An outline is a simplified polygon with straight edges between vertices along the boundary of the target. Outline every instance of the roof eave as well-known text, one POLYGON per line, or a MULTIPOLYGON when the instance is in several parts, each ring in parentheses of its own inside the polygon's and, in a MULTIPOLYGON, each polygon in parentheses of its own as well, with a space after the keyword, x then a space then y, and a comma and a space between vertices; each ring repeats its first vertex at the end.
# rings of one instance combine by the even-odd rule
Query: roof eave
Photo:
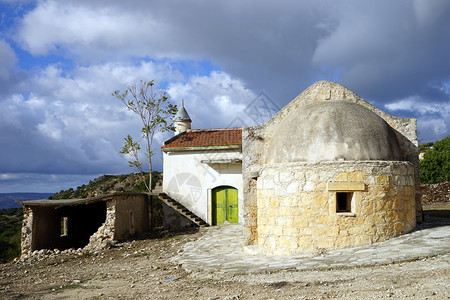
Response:
POLYGON ((43 199, 37 200, 17 201, 14 202, 23 206, 34 207, 38 206, 57 207, 55 208, 66 206, 72 206, 89 204, 97 202, 103 202, 112 200, 115 196, 129 196, 144 195, 148 195, 148 193, 124 192, 115 192, 117 193, 105 194, 93 197, 76 199, 59 199, 55 200, 43 199))
POLYGON ((173 152, 194 151, 198 151, 219 150, 241 150, 242 145, 219 145, 217 146, 206 146, 186 147, 174 147, 170 148, 170 147, 160 149, 164 152, 173 152))
POLYGON ((201 163, 210 165, 223 164, 242 164, 242 159, 237 159, 238 158, 234 159, 219 159, 205 160, 201 160, 201 163))

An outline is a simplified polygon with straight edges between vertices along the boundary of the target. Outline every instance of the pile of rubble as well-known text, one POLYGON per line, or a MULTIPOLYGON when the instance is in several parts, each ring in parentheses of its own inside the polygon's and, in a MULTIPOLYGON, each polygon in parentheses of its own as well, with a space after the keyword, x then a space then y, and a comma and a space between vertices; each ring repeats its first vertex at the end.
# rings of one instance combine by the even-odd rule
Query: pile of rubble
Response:
POLYGON ((29 253, 19 258, 15 258, 14 261, 15 263, 27 261, 40 261, 52 256, 60 255, 77 256, 83 256, 92 254, 92 252, 87 249, 80 248, 76 249, 71 248, 69 249, 64 250, 54 249, 55 250, 46 249, 36 250, 29 253))
POLYGON ((422 199, 421 197, 421 199, 423 204, 428 204, 436 202, 450 202, 450 182, 440 182, 442 183, 430 184, 421 184, 422 199))

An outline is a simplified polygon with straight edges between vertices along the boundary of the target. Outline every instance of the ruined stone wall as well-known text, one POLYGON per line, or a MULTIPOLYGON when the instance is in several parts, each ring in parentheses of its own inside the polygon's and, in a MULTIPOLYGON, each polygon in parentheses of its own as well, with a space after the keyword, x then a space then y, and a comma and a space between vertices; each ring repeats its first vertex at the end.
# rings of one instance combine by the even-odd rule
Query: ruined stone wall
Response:
POLYGON ((116 200, 111 200, 106 203, 106 217, 105 221, 98 229, 89 239, 89 244, 84 249, 91 250, 99 250, 108 247, 114 239, 115 232, 116 208, 116 200))
MULTIPOLYGON (((89 236, 85 235, 86 229, 82 225, 92 225, 92 219, 89 215, 89 210, 84 214, 77 211, 78 206, 70 206, 63 208, 48 206, 23 206, 24 217, 22 225, 21 240, 21 252, 22 258, 30 254, 34 251, 45 249, 50 250, 58 249, 77 248, 82 244, 84 246, 89 236), (69 216, 69 230, 70 236, 63 236, 61 230, 61 218, 64 216, 69 216), (61 211, 63 210, 74 214, 67 214, 61 211), (83 218, 86 218, 84 224, 82 224, 83 218)), ((91 213, 97 214, 98 209, 91 213)), ((87 210, 93 209, 90 205, 87 210)), ((97 240, 102 242, 102 239, 97 240)))
POLYGON ((30 205, 23 204, 24 216, 21 235, 22 257, 33 251, 43 249, 54 250, 54 249, 83 248, 87 250, 95 250, 107 247, 115 240, 124 240, 136 234, 148 231, 149 227, 148 194, 140 193, 126 193, 122 194, 107 195, 96 198, 69 200, 65 203, 60 200, 51 201, 45 200, 30 201, 30 205), (62 223, 65 218, 69 228, 64 228, 66 232, 62 232, 62 223))
POLYGON ((136 234, 148 231, 149 227, 149 220, 148 199, 147 195, 126 195, 122 196, 116 196, 115 200, 116 202, 115 223, 114 228, 115 226, 114 240, 123 240, 136 234))
POLYGON ((414 182, 414 167, 410 162, 367 161, 361 162, 284 163, 262 166, 257 183, 257 243, 262 253, 287 254, 298 252, 312 252, 323 249, 332 249, 364 245, 385 240, 413 230, 415 223, 414 182), (336 213, 336 195, 338 191, 352 192, 351 212, 336 213))
POLYGON ((32 239, 33 217, 33 213, 31 208, 27 206, 23 207, 23 217, 21 233, 21 253, 22 257, 23 257, 28 254, 32 251, 32 239))
POLYGON ((106 202, 106 217, 105 221, 89 239, 89 244, 84 248, 91 250, 98 250, 109 246, 112 241, 116 240, 120 241, 128 238, 136 234, 148 231, 149 227, 149 216, 147 195, 143 194, 137 195, 128 195, 116 195, 106 202))

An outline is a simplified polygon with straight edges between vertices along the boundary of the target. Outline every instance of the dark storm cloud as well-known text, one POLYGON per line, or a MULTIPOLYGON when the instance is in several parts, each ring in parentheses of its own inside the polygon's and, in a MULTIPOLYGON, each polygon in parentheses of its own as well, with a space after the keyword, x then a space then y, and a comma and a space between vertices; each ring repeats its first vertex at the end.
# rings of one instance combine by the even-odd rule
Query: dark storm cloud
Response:
MULTIPOLYGON (((140 126, 118 103, 112 104, 111 91, 137 79, 153 79, 166 83, 175 102, 183 98, 197 110, 189 111, 196 127, 226 126, 234 110, 242 110, 263 90, 281 107, 315 81, 324 79, 342 83, 382 109, 401 116, 417 117, 422 140, 436 140, 450 133, 450 71, 448 60, 450 49, 450 2, 445 0, 391 1, 257 1, 103 1, 40 1, 11 25, 9 39, 0 40, 0 99, 3 117, 0 121, 0 130, 6 144, 0 151, 9 160, 1 163, 1 172, 87 173, 100 173, 127 170, 125 159, 117 154, 123 136, 140 126), (189 61, 203 61, 215 66, 210 74, 202 75, 179 71, 173 62, 189 61), (19 70, 21 56, 10 47, 13 42, 32 58, 52 63, 28 70, 19 70)), ((160 136, 156 139, 160 144, 164 137, 160 136)))
POLYGON ((262 4, 255 1, 192 2, 182 1, 134 1, 123 3, 97 2, 78 1, 63 5, 51 2, 44 4, 25 19, 24 26, 19 32, 24 47, 35 53, 52 53, 57 45, 86 60, 98 60, 100 55, 118 58, 128 55, 202 59, 207 58, 218 63, 223 70, 243 79, 252 90, 267 90, 284 104, 304 88, 318 79, 333 79, 339 69, 338 80, 361 93, 369 96, 380 103, 384 103, 413 94, 424 94, 433 93, 445 98, 434 86, 449 78, 449 68, 441 61, 449 52, 450 2, 444 1, 280 1, 262 4), (41 33, 44 29, 48 33, 43 39, 41 33))

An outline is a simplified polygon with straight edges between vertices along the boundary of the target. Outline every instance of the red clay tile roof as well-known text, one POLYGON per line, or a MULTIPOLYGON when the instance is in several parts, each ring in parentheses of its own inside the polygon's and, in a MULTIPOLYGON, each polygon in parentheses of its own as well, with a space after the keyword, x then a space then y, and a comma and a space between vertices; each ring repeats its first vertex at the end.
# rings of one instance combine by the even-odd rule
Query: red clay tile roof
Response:
POLYGON ((200 130, 196 129, 187 131, 176 136, 170 139, 165 142, 161 149, 175 148, 196 147, 228 146, 235 145, 239 146, 242 145, 242 128, 232 128, 230 129, 202 129, 200 130))

